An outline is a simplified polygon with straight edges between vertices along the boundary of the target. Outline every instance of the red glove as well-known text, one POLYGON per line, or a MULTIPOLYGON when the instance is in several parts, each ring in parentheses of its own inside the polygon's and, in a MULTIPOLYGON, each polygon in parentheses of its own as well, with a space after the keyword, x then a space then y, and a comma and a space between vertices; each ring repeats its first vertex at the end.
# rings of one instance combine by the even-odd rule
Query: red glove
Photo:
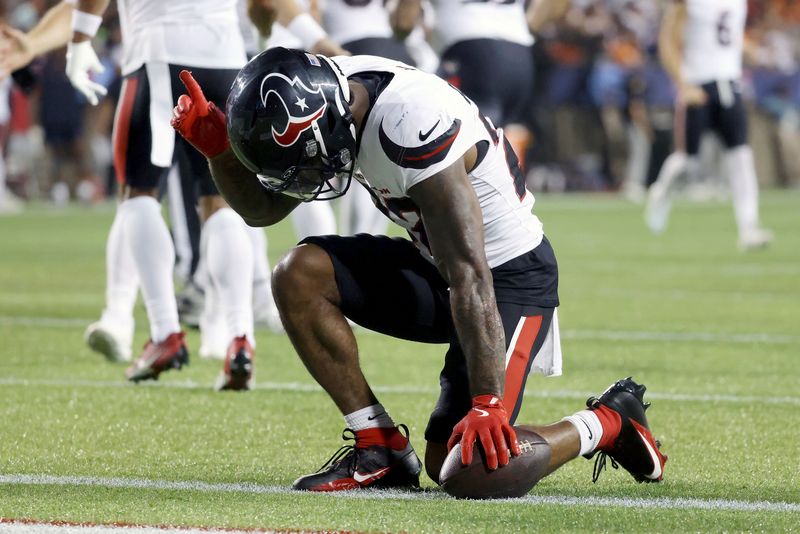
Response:
POLYGON ((474 396, 472 403, 472 408, 454 428, 448 443, 448 451, 454 447, 460 441, 461 445, 462 465, 470 465, 472 461, 474 442, 479 438, 486 455, 487 467, 492 470, 498 468, 498 459, 501 466, 509 463, 509 448, 514 456, 521 453, 514 429, 509 422, 507 414, 501 399, 492 394, 474 396))
POLYGON ((173 110, 172 127, 191 144, 208 158, 213 158, 229 148, 229 143, 226 126, 226 118, 223 112, 212 102, 208 102, 197 82, 188 70, 183 70, 179 75, 189 94, 180 96, 176 105, 173 110))

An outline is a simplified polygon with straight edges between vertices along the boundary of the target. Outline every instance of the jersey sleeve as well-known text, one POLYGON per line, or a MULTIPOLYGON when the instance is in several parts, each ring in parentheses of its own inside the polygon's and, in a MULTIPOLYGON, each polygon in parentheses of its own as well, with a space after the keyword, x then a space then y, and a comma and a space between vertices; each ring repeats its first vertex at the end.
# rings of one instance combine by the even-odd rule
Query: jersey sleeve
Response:
POLYGON ((489 134, 481 127, 477 109, 469 100, 447 84, 438 81, 432 84, 423 84, 419 87, 409 88, 398 98, 382 107, 384 111, 378 119, 377 134, 381 156, 386 160, 382 167, 393 175, 392 179, 403 193, 407 193, 408 189, 453 164, 472 146, 489 134))

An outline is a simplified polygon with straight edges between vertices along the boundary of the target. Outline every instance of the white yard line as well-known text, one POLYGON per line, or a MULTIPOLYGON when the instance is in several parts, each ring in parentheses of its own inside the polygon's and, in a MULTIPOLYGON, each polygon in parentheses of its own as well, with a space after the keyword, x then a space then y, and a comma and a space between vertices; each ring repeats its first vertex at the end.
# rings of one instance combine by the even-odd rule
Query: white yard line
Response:
MULTIPOLYGON (((716 343, 751 344, 755 343, 770 344, 800 344, 800 336, 788 334, 704 332, 671 332, 624 330, 563 329, 561 335, 563 339, 592 340, 627 341, 701 342, 716 343)), ((68 329, 76 328, 83 329, 95 320, 94 319, 0 315, 0 327, 22 326, 31 327, 63 328, 68 329)), ((373 334, 368 330, 359 328, 358 334, 373 334)))
MULTIPOLYGON (((147 382, 134 386, 126 381, 98 381, 75 379, 31 379, 12 377, 0 378, 0 386, 26 386, 68 388, 153 388, 201 390, 211 390, 210 385, 191 381, 147 382)), ((682 402, 706 402, 780 405, 784 404, 800 406, 800 396, 751 396, 747 395, 671 393, 647 392, 647 399, 682 402)), ((294 382, 258 382, 254 389, 265 391, 322 393, 322 389, 317 384, 294 382)), ((571 390, 531 390, 524 391, 524 397, 543 398, 573 399, 584 400, 598 392, 571 390)), ((387 394, 438 394, 439 390, 434 387, 404 385, 378 386, 372 388, 376 393, 387 394)))
MULTIPOLYGON (((598 506, 604 507, 670 509, 693 509, 723 511, 755 511, 800 513, 800 503, 722 499, 676 498, 668 497, 646 498, 598 497, 578 497, 562 495, 529 495, 523 498, 479 502, 484 505, 503 503, 573 507, 598 506)), ((85 486, 145 490, 171 490, 210 493, 230 493, 296 495, 303 494, 282 486, 274 486, 249 483, 209 483, 201 481, 176 481, 141 479, 37 475, 0 475, 0 484, 62 486, 85 486)), ((423 500, 445 500, 450 498, 438 491, 409 492, 386 490, 344 492, 324 495, 328 498, 423 500)))

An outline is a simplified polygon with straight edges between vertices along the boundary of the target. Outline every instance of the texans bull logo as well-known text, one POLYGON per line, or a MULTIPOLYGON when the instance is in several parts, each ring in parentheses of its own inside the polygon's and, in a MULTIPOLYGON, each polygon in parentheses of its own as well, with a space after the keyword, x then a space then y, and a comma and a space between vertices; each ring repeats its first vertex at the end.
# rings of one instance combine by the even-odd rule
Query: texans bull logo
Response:
POLYGON ((327 108, 328 104, 321 87, 310 89, 296 77, 291 79, 280 73, 272 73, 265 77, 262 82, 260 91, 263 105, 268 108, 267 104, 270 99, 277 99, 277 103, 286 111, 285 126, 280 129, 282 125, 279 118, 278 124, 272 124, 272 137, 280 146, 288 147, 294 144, 303 132, 311 127, 314 122, 323 116, 327 108))

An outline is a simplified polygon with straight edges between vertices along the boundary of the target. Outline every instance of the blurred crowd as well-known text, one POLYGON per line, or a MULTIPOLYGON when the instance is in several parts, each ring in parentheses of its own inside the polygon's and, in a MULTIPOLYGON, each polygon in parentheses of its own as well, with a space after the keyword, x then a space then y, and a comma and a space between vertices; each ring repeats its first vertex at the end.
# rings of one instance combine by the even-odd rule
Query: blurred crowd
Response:
MULTIPOLYGON (((674 90, 658 59, 657 41, 663 3, 646 0, 574 0, 565 18, 544 28, 536 37, 535 52, 536 88, 528 124, 534 135, 526 158, 529 186, 534 190, 621 190, 633 198, 641 198, 646 186, 654 180, 662 162, 672 150, 674 90)), ((14 194, 0 210, 14 210, 16 199, 48 199, 59 205, 74 199, 91 204, 115 194, 110 139, 115 104, 119 89, 120 29, 113 1, 94 45, 106 69, 98 79, 110 92, 98 107, 89 106, 64 76, 65 52, 63 48, 36 60, 32 65, 0 81, 0 139, 4 152, 7 188, 14 194)), ((800 160, 792 156, 800 152, 800 2, 789 0, 750 0, 747 36, 745 90, 750 110, 751 140, 763 185, 794 186, 800 183, 800 160)), ((24 31, 33 27, 55 0, 6 0, 0 9, 0 16, 6 24, 24 31)), ((713 162, 717 149, 711 137, 702 150, 706 160, 713 162)), ((715 165, 708 164, 711 175, 715 165)))

